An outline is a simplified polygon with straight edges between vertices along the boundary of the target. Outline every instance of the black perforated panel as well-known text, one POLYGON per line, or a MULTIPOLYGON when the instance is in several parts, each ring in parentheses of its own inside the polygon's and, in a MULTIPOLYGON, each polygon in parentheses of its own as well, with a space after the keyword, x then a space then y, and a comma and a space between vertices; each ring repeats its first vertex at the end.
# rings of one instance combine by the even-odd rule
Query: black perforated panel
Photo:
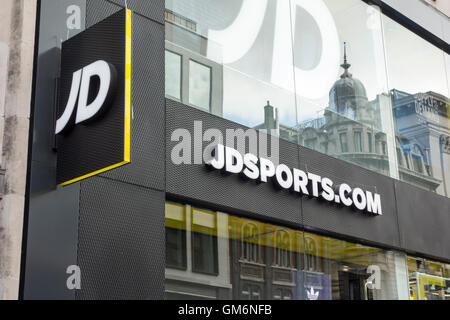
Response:
POLYGON ((346 183, 353 188, 358 187, 364 190, 380 193, 383 212, 383 216, 370 216, 358 211, 354 211, 346 207, 328 204, 315 199, 303 198, 302 203, 304 224, 308 227, 324 230, 373 242, 396 247, 400 245, 398 231, 397 215, 395 203, 394 186, 394 180, 385 176, 381 175, 338 159, 334 159, 321 153, 299 146, 300 169, 318 174, 331 179, 335 185, 346 183))
MULTIPOLYGON (((275 190, 271 183, 257 184, 253 182, 243 182, 238 175, 222 176, 218 171, 208 172, 204 165, 187 164, 175 165, 171 159, 171 150, 179 142, 171 142, 171 136, 173 131, 180 128, 189 130, 193 134, 194 121, 202 121, 204 130, 211 128, 219 129, 225 137, 225 129, 248 129, 237 124, 181 104, 171 100, 166 100, 167 116, 167 147, 168 153, 166 162, 167 186, 167 192, 171 194, 189 198, 193 200, 213 204, 213 205, 267 217, 275 219, 288 221, 292 223, 301 223, 300 204, 300 198, 292 195, 288 192, 275 190)), ((298 162, 297 147, 293 144, 281 140, 280 149, 280 157, 286 165, 294 167, 298 162)), ((204 142, 203 147, 207 146, 208 142, 204 142)))
MULTIPOLYGON (((131 153, 132 163, 104 174, 104 176, 114 179, 160 190, 164 190, 165 178, 164 172, 165 154, 165 105, 164 96, 165 92, 164 83, 164 27, 157 23, 137 14, 133 14, 133 56, 132 67, 133 71, 132 82, 132 116, 131 153)), ((86 20, 88 24, 96 23, 120 9, 121 7, 105 0, 87 0, 88 16, 86 20)), ((155 1, 154 5, 158 7, 160 1, 155 1)))
POLYGON ((336 184, 345 182, 354 187, 360 187, 364 190, 375 191, 381 194, 384 215, 375 217, 351 209, 333 206, 321 201, 298 196, 285 191, 277 191, 271 183, 257 185, 253 183, 244 182, 236 175, 224 176, 217 172, 208 172, 203 165, 174 165, 170 158, 170 152, 177 143, 169 140, 174 129, 183 128, 193 132, 194 121, 202 121, 203 129, 216 128, 223 132, 227 129, 246 128, 237 124, 189 107, 168 99, 166 103, 167 111, 167 192, 176 197, 206 204, 210 203, 212 208, 228 208, 236 212, 249 213, 264 218, 274 219, 290 224, 303 225, 307 228, 348 236, 379 244, 396 247, 400 246, 396 212, 393 180, 389 178, 288 142, 280 141, 280 162, 307 171, 332 179, 336 184))
POLYGON ((156 189, 164 190, 165 134, 165 121, 164 78, 164 26, 135 14, 133 18, 133 40, 132 110, 131 164, 106 173, 105 176, 122 181, 156 189))
POLYGON ((73 73, 99 60, 104 60, 115 67, 117 74, 117 83, 106 112, 102 116, 91 123, 74 125, 75 109, 72 114, 72 120, 68 123, 74 127, 68 132, 57 136, 58 155, 57 166, 57 183, 61 184, 122 162, 124 161, 125 114, 125 60, 126 18, 125 11, 122 10, 63 43, 62 50, 61 66, 60 97, 57 113, 57 119, 64 113, 71 89, 73 73))
POLYGON ((78 264, 81 268, 82 284, 82 289, 77 292, 77 299, 162 299, 164 284, 165 252, 161 249, 165 247, 164 226, 164 192, 157 191, 100 177, 95 177, 81 184, 78 250, 78 264))
POLYGON ((403 182, 396 181, 395 185, 397 198, 400 232, 402 243, 405 248, 412 251, 428 255, 432 255, 438 258, 445 258, 450 261, 450 199, 429 192, 425 192, 415 187, 403 182))
MULTIPOLYGON (((131 164, 87 181, 81 185, 79 235, 78 262, 82 271, 82 290, 77 293, 77 299, 162 299, 164 295, 165 242, 164 195, 165 141, 164 61, 164 26, 141 15, 134 13, 133 20, 132 119, 131 164)), ((88 0, 86 24, 91 25, 120 10, 120 6, 104 0, 88 0)), ((149 6, 161 7, 161 17, 164 8, 159 1, 144 2, 149 6)))

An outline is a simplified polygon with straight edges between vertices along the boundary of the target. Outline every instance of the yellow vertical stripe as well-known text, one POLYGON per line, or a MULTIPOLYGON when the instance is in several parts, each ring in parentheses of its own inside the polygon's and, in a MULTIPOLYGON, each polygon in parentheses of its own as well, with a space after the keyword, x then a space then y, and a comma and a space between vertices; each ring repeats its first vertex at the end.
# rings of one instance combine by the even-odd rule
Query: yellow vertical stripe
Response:
POLYGON ((124 161, 128 163, 131 161, 131 92, 132 56, 132 13, 130 9, 126 9, 126 52, 125 54, 126 58, 125 83, 125 122, 124 131, 125 129, 124 138, 124 161))

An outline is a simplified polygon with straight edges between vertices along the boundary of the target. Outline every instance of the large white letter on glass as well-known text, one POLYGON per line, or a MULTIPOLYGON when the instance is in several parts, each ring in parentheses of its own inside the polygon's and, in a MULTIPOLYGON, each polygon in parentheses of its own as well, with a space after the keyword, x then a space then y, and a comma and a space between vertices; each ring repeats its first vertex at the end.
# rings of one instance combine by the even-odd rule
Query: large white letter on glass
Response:
MULTIPOLYGON (((238 15, 231 25, 225 29, 221 30, 210 30, 208 33, 208 39, 216 43, 220 47, 214 46, 208 46, 208 58, 209 58, 219 63, 227 64, 235 62, 244 56, 250 49, 253 45, 259 33, 264 19, 268 0, 244 0, 240 11, 238 15)), ((278 2, 289 2, 284 0, 278 2)))
POLYGON ((338 34, 334 19, 327 7, 322 0, 293 0, 291 1, 278 1, 277 6, 277 16, 275 30, 274 51, 272 69, 272 83, 288 90, 299 93, 302 96, 311 99, 319 99, 326 95, 338 76, 340 56, 340 46, 338 34), (294 79, 285 76, 292 73, 293 63, 292 53, 293 51, 293 41, 295 32, 307 32, 307 30, 296 30, 295 25, 295 21, 297 6, 301 7, 313 17, 317 24, 321 34, 322 40, 322 53, 318 65, 313 69, 309 70, 305 70, 295 67, 295 78, 296 88, 294 88, 294 79), (291 21, 293 30, 291 33, 291 21))

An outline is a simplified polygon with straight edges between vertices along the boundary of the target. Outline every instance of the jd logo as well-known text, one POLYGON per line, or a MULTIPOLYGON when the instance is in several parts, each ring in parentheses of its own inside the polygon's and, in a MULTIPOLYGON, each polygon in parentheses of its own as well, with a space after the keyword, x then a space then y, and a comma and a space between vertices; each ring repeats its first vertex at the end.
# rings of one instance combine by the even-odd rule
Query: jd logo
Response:
POLYGON ((73 73, 71 89, 66 107, 61 117, 57 120, 55 134, 65 133, 71 129, 74 124, 82 124, 96 119, 102 115, 107 110, 115 92, 117 79, 117 72, 114 66, 102 60, 99 60, 73 73), (77 100, 78 102, 76 115, 74 120, 74 111, 77 100))

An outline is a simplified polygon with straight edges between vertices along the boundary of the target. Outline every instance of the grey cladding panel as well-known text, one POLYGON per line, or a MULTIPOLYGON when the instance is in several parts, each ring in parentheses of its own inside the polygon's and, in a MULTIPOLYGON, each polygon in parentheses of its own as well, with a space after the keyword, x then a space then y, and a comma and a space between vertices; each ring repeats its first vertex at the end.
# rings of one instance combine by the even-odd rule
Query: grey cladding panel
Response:
POLYGON ((165 199, 164 193, 100 177, 95 177, 81 184, 78 255, 78 263, 81 269, 82 277, 82 289, 77 292, 77 299, 162 299, 164 290, 165 246, 165 219, 164 215, 165 199))
MULTIPOLYGON (((166 191, 173 195, 204 203, 208 203, 214 206, 247 213, 284 221, 296 224, 301 224, 300 198, 283 191, 276 191, 271 183, 257 184, 253 182, 243 182, 238 175, 222 176, 220 172, 214 171, 208 171, 204 165, 187 164, 175 165, 171 160, 171 150, 178 142, 171 142, 171 136, 174 130, 181 128, 186 129, 193 133, 194 121, 203 121, 203 130, 211 128, 218 128, 225 137, 225 129, 248 129, 237 124, 167 99, 166 103, 167 113, 167 156, 166 160, 167 180, 166 191)), ((280 145, 280 157, 287 166, 296 166, 298 162, 297 147, 292 144, 282 141, 280 145)), ((206 141, 203 146, 209 145, 206 141)))
MULTIPOLYGON (((30 198, 30 212, 27 233, 27 253, 25 269, 24 299, 44 299, 73 300, 75 296, 74 292, 67 289, 66 282, 68 276, 66 272, 68 266, 77 264, 77 236, 80 186, 78 183, 67 187, 54 190, 47 189, 43 192, 35 192, 30 198)), ((54 172, 46 172, 46 168, 37 163, 33 163, 34 173, 41 172, 40 178, 45 180, 46 174, 54 178, 54 172)))
POLYGON ((445 258, 450 260, 450 199, 429 192, 425 192, 415 187, 405 183, 397 181, 395 184, 397 197, 400 231, 403 246, 407 249, 422 254, 445 258))
POLYGON ((395 203, 394 184, 393 179, 384 176, 346 162, 341 160, 335 159, 321 153, 299 146, 300 165, 300 169, 308 171, 332 179, 335 185, 342 183, 346 183, 353 188, 358 187, 364 190, 375 192, 375 191, 381 195, 383 214, 382 216, 370 216, 348 208, 323 203, 316 199, 303 198, 302 205, 304 222, 305 226, 316 228, 344 235, 355 237, 385 245, 397 247, 400 245, 398 231, 397 215, 395 203))

